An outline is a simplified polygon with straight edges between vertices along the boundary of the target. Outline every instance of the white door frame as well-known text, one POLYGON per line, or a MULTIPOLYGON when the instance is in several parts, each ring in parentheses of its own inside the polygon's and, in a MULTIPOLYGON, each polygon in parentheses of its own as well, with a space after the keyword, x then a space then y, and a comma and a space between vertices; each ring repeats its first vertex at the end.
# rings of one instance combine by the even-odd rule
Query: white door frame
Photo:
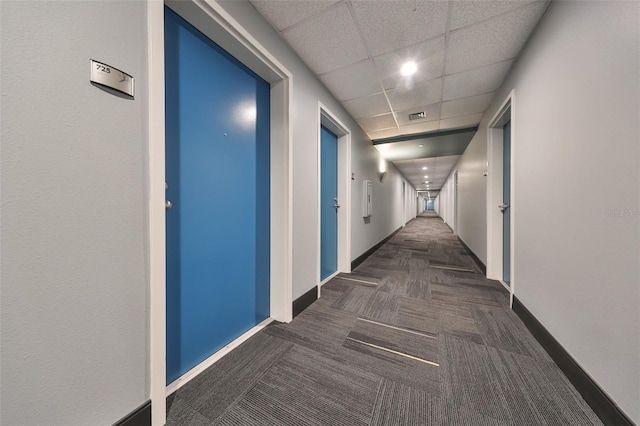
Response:
MULTIPOLYGON (((167 5, 257 74, 271 84, 270 138, 271 142, 271 185, 270 196, 271 230, 270 318, 288 323, 292 318, 292 143, 290 102, 292 86, 292 74, 278 61, 247 31, 214 0, 195 0, 191 1, 169 1, 167 5)), ((149 241, 149 327, 150 397, 152 404, 152 426, 159 426, 165 424, 166 394, 166 303, 165 164, 164 54, 164 2, 155 0, 147 0, 148 26, 149 166, 149 241)))
POLYGON ((407 201, 406 190, 406 183, 403 178, 402 183, 402 220, 401 227, 405 227, 407 222, 406 217, 406 205, 407 201))
POLYGON ((331 111, 320 102, 318 102, 317 145, 317 153, 318 157, 317 169, 318 173, 317 204, 318 219, 317 262, 318 297, 320 297, 320 287, 339 272, 351 273, 351 194, 351 131, 331 111), (338 137, 337 143, 338 153, 337 176, 338 188, 338 202, 340 206, 338 210, 337 267, 337 272, 321 281, 321 214, 320 210, 321 202, 320 186, 321 182, 321 126, 326 127, 338 137))
POLYGON ((458 217, 458 211, 459 207, 458 202, 459 178, 458 169, 456 168, 453 174, 453 227, 454 235, 459 235, 458 224, 459 224, 458 217))
POLYGON ((512 305, 515 289, 515 270, 514 266, 515 240, 515 187, 514 170, 516 145, 515 128, 515 92, 512 90, 505 99, 496 113, 489 122, 487 129, 488 186, 487 191, 487 277, 500 281, 510 293, 510 302, 512 305), (510 206, 510 264, 511 282, 508 286, 503 280, 502 273, 503 251, 503 215, 497 206, 503 203, 503 126, 510 120, 511 122, 511 172, 510 181, 511 185, 510 206))

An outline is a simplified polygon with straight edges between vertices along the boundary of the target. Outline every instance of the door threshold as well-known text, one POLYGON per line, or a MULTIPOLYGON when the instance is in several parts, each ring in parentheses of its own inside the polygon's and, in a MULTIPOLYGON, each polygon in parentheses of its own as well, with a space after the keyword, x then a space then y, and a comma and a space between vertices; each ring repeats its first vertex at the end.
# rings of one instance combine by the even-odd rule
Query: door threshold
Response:
POLYGON ((188 371, 183 375, 168 385, 166 387, 166 396, 170 395, 179 389, 212 365, 257 333, 263 329, 274 320, 270 317, 258 324, 229 343, 209 357, 188 371))

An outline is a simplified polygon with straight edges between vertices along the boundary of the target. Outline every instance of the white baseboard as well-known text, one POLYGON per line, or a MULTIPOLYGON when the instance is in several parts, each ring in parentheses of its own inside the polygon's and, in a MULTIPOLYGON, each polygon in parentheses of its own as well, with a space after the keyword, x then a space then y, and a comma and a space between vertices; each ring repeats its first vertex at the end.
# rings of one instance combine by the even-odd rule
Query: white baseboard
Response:
POLYGON ((166 395, 169 396, 205 370, 219 360, 264 328, 270 323, 274 321, 271 317, 269 317, 240 336, 225 346, 205 360, 168 385, 166 388, 166 395))

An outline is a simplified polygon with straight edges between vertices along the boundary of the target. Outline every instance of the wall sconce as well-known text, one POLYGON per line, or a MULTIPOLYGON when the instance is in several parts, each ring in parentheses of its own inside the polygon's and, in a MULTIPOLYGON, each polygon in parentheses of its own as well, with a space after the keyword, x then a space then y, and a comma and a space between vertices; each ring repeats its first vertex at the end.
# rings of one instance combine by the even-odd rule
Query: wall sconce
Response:
POLYGON ((386 163, 385 159, 381 157, 379 163, 379 171, 380 175, 379 176, 380 182, 383 183, 385 179, 387 174, 386 169, 386 163))

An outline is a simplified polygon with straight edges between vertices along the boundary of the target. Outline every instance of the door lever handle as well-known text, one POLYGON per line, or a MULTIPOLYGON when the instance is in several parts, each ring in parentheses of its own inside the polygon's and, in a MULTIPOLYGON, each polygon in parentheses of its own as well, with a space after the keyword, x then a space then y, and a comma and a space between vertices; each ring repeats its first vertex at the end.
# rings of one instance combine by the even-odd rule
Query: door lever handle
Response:
POLYGON ((506 209, 510 207, 508 204, 502 204, 498 206, 498 207, 503 214, 506 210, 506 209))

